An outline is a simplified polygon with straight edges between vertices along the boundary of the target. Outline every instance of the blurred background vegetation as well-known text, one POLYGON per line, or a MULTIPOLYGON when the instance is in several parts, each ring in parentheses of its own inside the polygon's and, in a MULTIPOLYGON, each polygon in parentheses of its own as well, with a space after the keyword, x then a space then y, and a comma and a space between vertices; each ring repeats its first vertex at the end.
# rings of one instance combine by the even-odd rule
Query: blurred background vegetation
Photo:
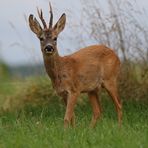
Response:
MULTIPOLYGON (((88 1, 90 0, 80 0, 83 7, 81 15, 81 21, 76 25, 72 24, 70 25, 71 29, 75 34, 77 36, 75 37, 79 42, 79 46, 80 48, 85 46, 89 43, 100 44, 104 44, 114 49, 120 58, 122 63, 121 71, 119 78, 119 90, 122 101, 135 100, 133 101, 143 102, 148 104, 148 45, 147 47, 148 39, 148 24, 141 23, 140 18, 141 16, 145 16, 146 14, 144 10, 137 10, 133 4, 128 0, 123 1, 115 0, 113 1, 109 0, 107 1, 108 9, 104 10, 101 6, 98 0, 88 1)), ((50 101, 58 101, 57 97, 53 89, 42 64, 30 65, 9 66, 2 60, 0 60, 0 111, 12 111, 20 109, 29 104, 32 105, 46 105, 50 103, 50 101)), ((107 94, 103 91, 101 95, 105 99, 107 94)), ((79 103, 84 104, 86 100, 85 98, 83 102, 81 98, 79 103)), ((72 34, 66 37, 71 39, 72 34)), ((70 53, 69 49, 67 52, 70 53)))

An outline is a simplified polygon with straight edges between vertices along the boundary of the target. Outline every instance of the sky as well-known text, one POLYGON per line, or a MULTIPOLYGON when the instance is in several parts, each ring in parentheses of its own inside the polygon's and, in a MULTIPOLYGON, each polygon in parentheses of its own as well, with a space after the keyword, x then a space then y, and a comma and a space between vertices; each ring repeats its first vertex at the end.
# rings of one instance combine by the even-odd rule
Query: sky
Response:
MULTIPOLYGON (((29 15, 29 14, 33 14, 37 16, 36 8, 38 7, 42 8, 45 16, 46 20, 48 20, 48 13, 49 9, 48 4, 48 0, 0 0, 0 58, 8 64, 12 66, 12 65, 33 64, 41 63, 42 61, 42 54, 41 54, 39 42, 35 35, 30 31, 27 20, 29 15)), ((69 28, 70 24, 77 24, 80 18, 80 14, 82 10, 82 6, 80 2, 80 0, 49 0, 52 4, 53 9, 54 13, 54 22, 58 20, 58 18, 63 14, 61 13, 66 13, 67 15, 67 21, 66 25, 67 25, 64 30, 60 35, 58 42, 59 52, 61 56, 68 54, 67 49, 69 49, 74 52, 78 47, 78 42, 74 40, 74 35, 69 28), (73 36, 73 40, 68 39, 67 36, 73 36)), ((148 12, 148 0, 137 0, 137 2, 140 8, 145 8, 148 12)), ((105 4, 104 6, 104 10, 106 8, 105 4)), ((136 0, 132 0, 130 1, 134 1, 136 0)))

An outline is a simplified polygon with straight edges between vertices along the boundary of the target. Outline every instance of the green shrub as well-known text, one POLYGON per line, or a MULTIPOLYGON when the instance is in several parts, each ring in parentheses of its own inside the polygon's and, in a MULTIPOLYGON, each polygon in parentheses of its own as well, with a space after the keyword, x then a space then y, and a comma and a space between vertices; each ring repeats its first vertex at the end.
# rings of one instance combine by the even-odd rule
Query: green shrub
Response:
POLYGON ((126 99, 130 99, 143 101, 148 102, 148 65, 144 64, 128 62, 129 63, 124 63, 122 66, 122 68, 119 80, 120 96, 126 100, 126 99))
POLYGON ((10 77, 9 72, 8 66, 4 63, 0 61, 0 81, 2 81, 8 79, 10 77))
MULTIPOLYGON (((2 107, 4 111, 9 111, 16 110, 20 109, 29 104, 32 106, 38 106, 47 105, 53 101, 58 101, 60 97, 57 96, 53 88, 52 89, 51 81, 46 77, 34 77, 20 82, 20 83, 15 86, 18 87, 14 90, 16 90, 13 95, 6 97, 2 107)), ((146 67, 130 62, 131 63, 123 63, 121 73, 119 79, 119 94, 121 99, 126 101, 127 100, 132 100, 144 102, 148 103, 148 76, 146 72, 146 67), (143 77, 143 73, 145 74, 143 77)), ((86 104, 88 99, 86 99, 86 96, 80 96, 79 103, 82 106, 86 104)), ((108 96, 106 92, 102 91, 101 99, 108 98, 108 96)))
POLYGON ((33 106, 40 105, 44 105, 49 104, 50 101, 57 101, 57 97, 51 85, 50 80, 46 77, 38 77, 36 78, 31 78, 21 82, 17 87, 15 92, 14 95, 9 96, 6 98, 4 103, 2 107, 4 111, 12 111, 20 109, 27 105, 31 104, 33 106))

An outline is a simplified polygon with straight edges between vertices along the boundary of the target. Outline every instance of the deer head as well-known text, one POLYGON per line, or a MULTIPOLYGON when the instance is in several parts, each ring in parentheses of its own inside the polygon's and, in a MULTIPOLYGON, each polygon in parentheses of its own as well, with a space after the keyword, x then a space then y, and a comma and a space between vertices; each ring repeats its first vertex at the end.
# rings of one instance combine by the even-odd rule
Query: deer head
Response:
POLYGON ((62 15, 54 26, 53 25, 53 14, 51 5, 49 2, 50 12, 49 10, 50 16, 49 24, 48 27, 44 19, 42 10, 37 9, 38 15, 43 25, 43 28, 40 24, 36 18, 31 14, 30 13, 29 20, 29 24, 30 28, 36 35, 40 41, 41 49, 44 56, 54 56, 56 52, 57 53, 58 53, 57 48, 57 39, 60 32, 64 29, 66 21, 66 16, 64 12, 62 15))

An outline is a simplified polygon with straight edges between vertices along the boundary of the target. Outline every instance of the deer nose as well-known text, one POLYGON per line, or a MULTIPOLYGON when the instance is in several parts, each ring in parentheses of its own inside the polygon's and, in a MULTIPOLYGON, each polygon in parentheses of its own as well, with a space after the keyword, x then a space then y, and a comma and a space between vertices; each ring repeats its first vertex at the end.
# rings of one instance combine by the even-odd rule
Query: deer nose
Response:
POLYGON ((54 50, 52 46, 50 45, 49 45, 45 47, 45 52, 48 53, 52 53, 54 50))

